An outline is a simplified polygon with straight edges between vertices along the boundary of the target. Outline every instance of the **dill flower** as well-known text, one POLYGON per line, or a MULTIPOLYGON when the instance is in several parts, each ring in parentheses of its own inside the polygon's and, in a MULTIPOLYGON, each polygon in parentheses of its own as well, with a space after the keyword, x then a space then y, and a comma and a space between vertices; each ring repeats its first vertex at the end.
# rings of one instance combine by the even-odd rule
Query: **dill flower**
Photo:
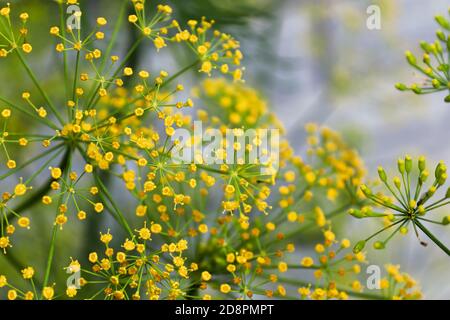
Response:
POLYGON ((400 177, 394 177, 391 182, 382 166, 378 168, 378 176, 392 196, 385 195, 381 193, 375 193, 366 185, 361 185, 361 190, 366 198, 370 200, 375 206, 387 208, 383 213, 369 206, 364 207, 360 210, 354 209, 350 209, 349 214, 357 218, 382 218, 385 222, 385 227, 367 238, 358 242, 354 248, 354 252, 360 252, 365 246, 366 242, 386 231, 393 228, 394 230, 384 241, 376 241, 373 245, 375 249, 384 249, 387 243, 398 233, 406 234, 410 225, 413 228, 414 232, 422 245, 426 246, 428 244, 420 238, 418 230, 421 230, 432 241, 447 254, 450 254, 449 249, 428 230, 424 225, 426 223, 431 223, 444 226, 450 224, 446 216, 440 221, 428 218, 433 211, 449 204, 450 191, 447 191, 442 198, 436 200, 432 200, 438 190, 444 186, 447 178, 447 170, 446 165, 442 162, 438 163, 434 171, 434 177, 430 186, 426 187, 428 179, 430 175, 426 165, 426 160, 424 156, 418 157, 416 171, 414 167, 413 159, 408 155, 403 158, 398 159, 397 166, 400 177), (416 180, 415 186, 412 182, 415 174, 416 180))
MULTIPOLYGON (((449 18, 442 15, 435 16, 435 20, 441 29, 436 30, 436 41, 429 43, 423 40, 420 44, 421 50, 423 51, 422 62, 421 64, 411 51, 406 51, 405 53, 406 59, 410 66, 417 70, 422 77, 419 82, 414 83, 409 86, 402 83, 398 83, 395 85, 398 90, 403 91, 411 91, 417 94, 426 94, 444 91, 450 92, 449 83, 450 83, 449 68, 449 63, 448 56, 444 51, 449 51, 450 47, 449 35, 450 27, 449 18)), ((444 99, 445 102, 450 103, 450 93, 444 99)))

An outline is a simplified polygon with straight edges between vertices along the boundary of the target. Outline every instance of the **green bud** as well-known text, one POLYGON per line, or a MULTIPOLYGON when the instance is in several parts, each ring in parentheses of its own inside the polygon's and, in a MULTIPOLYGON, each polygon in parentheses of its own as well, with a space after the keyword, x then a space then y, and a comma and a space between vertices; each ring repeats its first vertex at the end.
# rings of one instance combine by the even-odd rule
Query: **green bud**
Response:
POLYGON ((385 248, 385 244, 384 243, 380 241, 375 241, 373 245, 374 249, 380 250, 385 248))
POLYGON ((419 177, 419 182, 423 184, 425 182, 426 182, 427 179, 429 175, 429 172, 427 170, 423 170, 425 171, 422 171, 419 177))
POLYGON ((378 174, 381 180, 381 181, 385 182, 387 181, 387 177, 386 173, 382 167, 380 165, 378 168, 378 174))
POLYGON ((410 65, 415 66, 416 64, 416 60, 415 56, 410 52, 412 51, 406 51, 405 54, 405 56, 409 64, 412 64, 410 65))
POLYGON ((428 65, 430 65, 430 58, 429 54, 425 53, 423 56, 423 62, 428 65))
POLYGON ((436 167, 435 172, 435 176, 436 180, 438 180, 442 174, 446 172, 446 167, 443 161, 441 161, 436 167))
POLYGON ((446 198, 450 198, 450 187, 449 187, 446 192, 445 196, 446 198))
POLYGON ((450 216, 447 216, 443 218, 442 223, 443 225, 447 225, 450 224, 450 216))
POLYGON ((435 191, 436 193, 436 188, 437 187, 431 186, 426 193, 428 198, 429 198, 434 195, 435 191))
POLYGON ((369 197, 372 193, 371 189, 369 188, 365 185, 361 185, 361 187, 360 188, 363 193, 366 197, 369 197))
POLYGON ((423 205, 419 205, 418 207, 418 211, 417 209, 419 215, 423 216, 426 212, 426 211, 423 205))
POLYGON ((446 37, 443 31, 441 30, 437 30, 436 33, 437 38, 442 41, 444 42, 446 41, 446 37))
POLYGON ((411 90, 416 94, 420 94, 422 93, 422 89, 416 84, 412 84, 410 87, 411 90))
POLYGON ((420 156, 418 160, 418 167, 421 173, 422 172, 425 170, 426 166, 426 160, 425 156, 420 156))
POLYGON ((393 181, 394 185, 398 188, 396 189, 400 189, 401 185, 401 181, 399 177, 394 177, 393 181))
POLYGON ((450 24, 448 20, 443 16, 442 15, 439 15, 435 16, 435 21, 442 27, 448 30, 450 30, 450 24))
POLYGON ((447 95, 444 99, 444 100, 446 103, 450 103, 450 95, 447 95))
POLYGON ((438 89, 440 87, 440 83, 439 80, 435 79, 433 79, 432 82, 432 86, 436 89, 438 89))
POLYGON ((356 245, 355 245, 353 249, 353 253, 357 254, 357 253, 361 252, 364 248, 366 244, 366 241, 364 240, 359 241, 356 245))
POLYGON ((405 84, 401 83, 396 83, 395 86, 396 89, 400 91, 404 91, 407 90, 407 86, 405 84))
POLYGON ((398 159, 398 170, 402 175, 405 171, 405 161, 402 159, 398 159))
POLYGON ((351 215, 356 218, 360 219, 365 217, 365 215, 359 210, 355 209, 351 209, 347 212, 351 215))
POLYGON ((442 53, 443 51, 443 50, 442 46, 440 42, 436 41, 435 43, 436 49, 438 53, 442 53))
POLYGON ((447 174, 445 173, 441 174, 441 175, 438 180, 438 184, 442 186, 443 185, 445 184, 447 178, 447 174))
POLYGON ((412 160, 410 156, 408 155, 406 155, 405 158, 405 169, 407 173, 411 172, 412 168, 412 160))
POLYGON ((420 47, 423 48, 421 49, 427 53, 431 53, 430 52, 429 44, 425 41, 421 41, 420 43, 420 47))

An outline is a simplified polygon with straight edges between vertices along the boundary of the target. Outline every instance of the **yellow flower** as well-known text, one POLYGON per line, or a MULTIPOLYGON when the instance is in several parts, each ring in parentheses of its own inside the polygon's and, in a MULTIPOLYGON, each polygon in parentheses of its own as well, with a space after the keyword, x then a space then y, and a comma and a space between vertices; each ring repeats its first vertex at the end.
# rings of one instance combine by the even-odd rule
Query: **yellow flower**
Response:
POLYGON ((105 18, 101 17, 100 17, 98 18, 97 19, 97 24, 100 26, 105 26, 107 24, 107 20, 105 18))
POLYGON ((310 267, 314 264, 314 260, 310 257, 304 257, 301 261, 301 263, 300 264, 305 267, 310 267))
POLYGON ((229 293, 231 290, 231 289, 230 285, 226 284, 221 284, 220 287, 220 291, 225 294, 229 293))
POLYGON ((162 48, 167 46, 164 39, 158 36, 154 40, 154 44, 158 51, 162 48))
POLYGON ((66 295, 70 298, 74 298, 77 294, 77 288, 74 286, 69 286, 66 290, 66 295))
POLYGON ((98 260, 98 256, 96 252, 91 252, 93 253, 90 253, 88 258, 91 263, 96 263, 98 260))
POLYGON ((157 234, 161 232, 162 230, 162 228, 160 224, 152 224, 150 230, 151 228, 151 232, 157 234))
POLYGON ((7 279, 4 275, 0 275, 0 288, 3 288, 7 283, 7 279))
POLYGON ((53 287, 44 287, 42 291, 42 295, 45 299, 49 300, 53 299, 54 294, 54 290, 53 287))
POLYGON ((279 272, 283 273, 287 271, 288 270, 288 266, 286 262, 281 262, 278 264, 278 268, 279 272))
POLYGON ((104 209, 104 207, 102 203, 97 203, 94 205, 94 209, 97 213, 101 213, 104 209))
POLYGON ((210 281, 212 277, 212 275, 207 271, 203 271, 201 275, 203 281, 210 281))
POLYGON ((26 279, 31 279, 34 275, 35 272, 33 268, 32 267, 28 267, 26 268, 21 271, 22 273, 23 278, 26 279))
POLYGON ((15 195, 20 196, 24 195, 26 193, 27 189, 26 185, 22 183, 18 184, 17 184, 14 190, 15 195))
POLYGON ((17 298, 17 294, 16 290, 9 290, 7 296, 8 300, 15 300, 17 298))
POLYGON ((22 228, 28 228, 30 224, 30 222, 29 218, 25 217, 20 217, 18 220, 18 225, 22 228))
POLYGON ((26 53, 31 53, 33 48, 32 47, 30 44, 26 43, 22 45, 22 50, 26 53))

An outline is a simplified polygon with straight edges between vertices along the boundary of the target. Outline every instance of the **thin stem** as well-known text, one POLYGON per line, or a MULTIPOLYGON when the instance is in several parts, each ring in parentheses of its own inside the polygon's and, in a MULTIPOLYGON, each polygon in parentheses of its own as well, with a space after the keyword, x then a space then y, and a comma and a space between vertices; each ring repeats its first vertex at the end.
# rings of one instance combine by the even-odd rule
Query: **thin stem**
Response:
POLYGON ((64 121, 62 117, 51 101, 46 93, 43 89, 36 77, 34 73, 29 66, 25 60, 22 54, 19 50, 15 50, 20 61, 24 67, 31 79, 42 96, 62 126, 63 124, 64 126, 64 121))
POLYGON ((425 227, 416 219, 417 220, 414 220, 415 225, 418 227, 440 248, 448 255, 450 256, 450 249, 449 249, 442 243, 425 227))
MULTIPOLYGON (((47 261, 45 274, 43 284, 44 288, 45 287, 47 286, 53 261, 54 257, 56 241, 56 237, 58 229, 58 225, 55 223, 52 229, 52 236, 47 261)), ((66 151, 66 153, 65 158, 67 162, 67 167, 64 171, 62 179, 65 181, 67 178, 70 170, 72 157, 71 158, 72 152, 72 148, 71 148, 66 151)), ((62 202, 63 197, 60 197, 59 203, 60 202, 62 202)), ((58 207, 59 209, 59 204, 58 207)))

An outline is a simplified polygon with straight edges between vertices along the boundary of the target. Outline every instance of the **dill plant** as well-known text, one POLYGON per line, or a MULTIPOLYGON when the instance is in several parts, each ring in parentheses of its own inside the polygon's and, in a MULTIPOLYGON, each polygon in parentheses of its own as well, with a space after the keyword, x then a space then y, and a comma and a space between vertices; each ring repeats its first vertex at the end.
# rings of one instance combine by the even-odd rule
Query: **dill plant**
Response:
MULTIPOLYGON (((47 207, 54 215, 53 223, 44 231, 51 234, 45 266, 36 268, 34 260, 15 268, 19 277, 0 274, 0 289, 8 300, 73 299, 249 299, 263 297, 285 299, 347 299, 351 297, 374 299, 417 299, 422 297, 417 283, 397 265, 386 265, 387 276, 380 280, 380 290, 365 290, 362 268, 369 262, 359 242, 353 251, 351 240, 336 235, 333 223, 335 218, 349 211, 354 215, 368 215, 368 200, 378 200, 362 185, 366 174, 363 161, 338 133, 329 128, 310 123, 305 125, 307 150, 303 157, 296 154, 284 136, 284 127, 258 91, 243 83, 243 54, 237 39, 214 28, 214 22, 206 19, 183 21, 173 20, 171 6, 153 4, 143 0, 123 1, 112 35, 105 31, 109 18, 97 17, 94 29, 87 32, 66 27, 63 18, 60 25, 48 26, 55 50, 61 56, 62 70, 58 90, 64 91, 65 101, 60 101, 44 88, 28 61, 28 56, 34 54, 27 24, 33 15, 15 12, 8 4, 0 9, 0 57, 19 64, 35 87, 21 90, 18 103, 0 92, 1 112, 0 143, 4 157, 1 179, 2 196, 0 208, 2 259, 13 261, 10 253, 20 254, 23 244, 15 241, 16 227, 31 228, 39 217, 26 214, 31 206, 47 207), (274 128, 281 131, 279 168, 261 174, 261 168, 271 163, 206 165, 199 158, 197 164, 175 163, 171 151, 180 143, 171 139, 178 128, 191 130, 195 118, 208 127, 221 129, 274 128), (98 214, 109 214, 115 223, 97 228, 100 247, 93 243, 86 257, 74 257, 63 263, 55 260, 56 243, 63 237, 68 224, 85 222, 98 214), (157 52, 179 46, 186 47, 192 56, 192 63, 172 74, 164 70, 137 70, 128 63, 137 48, 150 42, 157 52), (123 57, 114 54, 122 22, 129 22, 141 35, 123 57), (208 77, 191 90, 191 98, 181 97, 184 87, 178 79, 189 70, 208 77), (77 281, 71 285, 54 281, 52 268, 65 269, 69 275, 78 275, 77 281), (31 124, 16 133, 10 129, 17 114, 21 114, 31 124), (308 255, 297 248, 302 241, 313 249, 308 255), (21 149, 30 150, 25 161, 16 155, 21 149), (304 278, 290 275, 292 270, 304 272, 304 278), (312 233, 318 236, 312 241, 304 236, 312 233), (114 235, 119 227, 124 237, 114 235), (128 5, 135 11, 127 16, 128 5), (189 113, 194 104, 202 106, 189 113)), ((410 215, 415 214, 424 202, 409 203, 410 215)), ((57 1, 62 13, 65 5, 77 4, 77 0, 57 1)), ((234 145, 233 149, 256 147, 256 140, 243 145, 234 145)), ((413 222, 417 225, 423 219, 417 216, 413 222)), ((442 166, 437 179, 442 179, 442 166)))

